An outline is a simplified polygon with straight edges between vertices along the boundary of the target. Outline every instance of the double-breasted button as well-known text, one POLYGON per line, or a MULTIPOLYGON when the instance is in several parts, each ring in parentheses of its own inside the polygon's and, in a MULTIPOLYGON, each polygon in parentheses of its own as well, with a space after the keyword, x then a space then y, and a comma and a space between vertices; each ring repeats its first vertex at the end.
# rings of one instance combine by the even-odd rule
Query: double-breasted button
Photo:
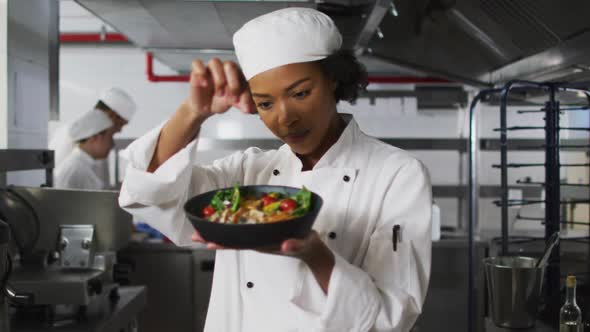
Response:
POLYGON ((274 169, 273 171, 273 175, 278 176, 280 173, 281 172, 277 169, 274 169))
POLYGON ((250 282, 250 281, 246 283, 247 288, 253 288, 254 286, 253 282, 250 282))
POLYGON ((332 239, 336 239, 336 233, 334 232, 330 232, 328 235, 329 238, 332 239))
POLYGON ((349 182, 350 181, 350 177, 347 175, 346 174, 343 178, 343 179, 345 182, 349 182))

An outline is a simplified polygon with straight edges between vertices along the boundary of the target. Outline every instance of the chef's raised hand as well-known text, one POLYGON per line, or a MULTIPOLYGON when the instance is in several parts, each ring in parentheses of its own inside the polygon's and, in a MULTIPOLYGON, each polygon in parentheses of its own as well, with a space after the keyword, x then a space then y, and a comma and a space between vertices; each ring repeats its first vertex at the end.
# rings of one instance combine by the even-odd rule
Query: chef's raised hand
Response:
POLYGON ((186 101, 187 106, 193 111, 199 114, 206 116, 223 113, 233 106, 245 113, 255 113, 255 106, 253 102, 244 76, 238 65, 231 61, 223 62, 217 58, 214 58, 205 65, 201 60, 194 60, 192 63, 192 70, 190 78, 190 82, 189 95, 186 101))
POLYGON ((226 112, 230 107, 235 107, 246 113, 255 113, 256 109, 242 71, 235 63, 229 61, 223 62, 215 58, 206 65, 199 60, 193 61, 190 79, 189 95, 161 130, 156 148, 147 170, 149 172, 154 172, 167 160, 194 140, 197 136, 204 121, 212 115, 226 112))

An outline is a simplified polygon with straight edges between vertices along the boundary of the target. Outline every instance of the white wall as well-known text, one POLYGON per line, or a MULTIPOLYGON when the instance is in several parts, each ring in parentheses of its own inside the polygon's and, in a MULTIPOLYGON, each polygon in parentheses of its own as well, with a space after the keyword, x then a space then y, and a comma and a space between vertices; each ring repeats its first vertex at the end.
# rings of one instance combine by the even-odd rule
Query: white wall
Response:
MULTIPOLYGON (((135 47, 107 46, 74 46, 62 45, 60 59, 60 122, 69 121, 95 104, 99 91, 113 85, 121 87, 134 97, 138 105, 138 113, 131 123, 123 129, 120 137, 137 137, 167 118, 185 98, 188 90, 187 83, 152 83, 147 80, 145 69, 145 53, 135 47)), ((456 137, 463 124, 458 122, 458 111, 444 111, 416 112, 416 98, 377 99, 375 105, 370 105, 368 99, 361 99, 353 106, 343 101, 339 107, 340 111, 354 114, 363 129, 373 135, 383 137, 420 137, 424 135, 416 128, 429 128, 429 137, 456 137)), ((212 119, 203 129, 202 135, 206 137, 228 138, 259 137, 272 137, 271 133, 266 129, 256 115, 245 115, 233 110, 228 113, 212 119)), ((161 74, 177 74, 156 61, 154 72, 161 74)))
MULTIPOLYGON (((135 47, 119 46, 79 46, 73 47, 62 44, 60 56, 60 123, 71 121, 78 116, 95 105, 100 91, 111 86, 118 86, 128 92, 135 100, 138 106, 138 112, 133 120, 120 134, 121 137, 138 137, 165 119, 173 112, 186 95, 187 83, 173 83, 159 84, 151 83, 146 79, 145 64, 145 53, 135 47)), ((154 69, 163 74, 172 72, 165 67, 156 65, 154 69)), ((57 123, 52 123, 52 131, 57 123)))

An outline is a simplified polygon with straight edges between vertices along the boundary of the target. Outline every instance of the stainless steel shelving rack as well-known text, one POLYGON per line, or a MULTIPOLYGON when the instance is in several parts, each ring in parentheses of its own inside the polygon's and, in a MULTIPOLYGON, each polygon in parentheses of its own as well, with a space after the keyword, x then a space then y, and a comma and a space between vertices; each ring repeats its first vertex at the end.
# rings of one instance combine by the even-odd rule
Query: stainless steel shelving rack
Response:
MULTIPOLYGON (((560 149, 588 151, 590 147, 589 142, 563 143, 560 139, 560 131, 571 130, 590 131, 587 127, 574 128, 560 126, 560 114, 564 112, 590 111, 590 82, 568 83, 540 83, 528 81, 510 81, 500 88, 484 90, 475 96, 470 107, 469 170, 469 221, 468 225, 469 269, 469 290, 468 295, 469 331, 475 331, 474 319, 477 291, 474 280, 478 265, 474 253, 474 241, 478 227, 478 208, 479 190, 477 173, 478 161, 477 115, 476 108, 480 102, 492 96, 500 96, 500 126, 497 130, 500 134, 500 164, 493 166, 501 169, 501 191, 500 199, 494 203, 501 208, 501 255, 510 255, 508 226, 508 207, 545 203, 545 218, 534 218, 545 225, 545 242, 554 233, 559 231, 562 223, 573 222, 562 220, 561 211, 562 205, 575 203, 582 204, 590 204, 590 197, 577 200, 562 200, 562 187, 582 186, 588 188, 590 184, 580 184, 560 183, 560 169, 564 167, 589 167, 590 164, 565 164, 560 162, 560 149), (516 91, 524 92, 533 90, 547 94, 547 100, 541 109, 528 111, 517 111, 521 113, 535 112, 544 115, 545 123, 544 127, 508 126, 507 122, 508 102, 510 94, 516 91), (521 180, 518 185, 533 186, 546 189, 545 200, 509 200, 508 191, 511 187, 508 182, 508 169, 524 167, 545 167, 545 181, 536 183, 521 180), (508 151, 512 149, 528 149, 509 139, 507 133, 519 130, 545 130, 545 138, 542 144, 533 144, 529 149, 544 149, 546 158, 543 163, 520 164, 508 162, 508 151), (558 92, 572 91, 585 93, 588 105, 562 107, 557 99, 558 92)), ((558 245, 550 257, 546 272, 545 297, 547 301, 558 299, 560 290, 560 249, 558 245)), ((590 225, 586 222, 574 222, 577 224, 590 225)))

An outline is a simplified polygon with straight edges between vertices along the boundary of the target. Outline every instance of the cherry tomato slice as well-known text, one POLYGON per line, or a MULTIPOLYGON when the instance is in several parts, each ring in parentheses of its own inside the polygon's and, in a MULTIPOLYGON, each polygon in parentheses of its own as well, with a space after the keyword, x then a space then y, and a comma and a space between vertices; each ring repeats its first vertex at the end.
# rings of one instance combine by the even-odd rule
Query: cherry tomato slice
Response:
POLYGON ((202 213, 205 218, 206 218, 214 214, 215 213, 215 209, 210 205, 209 205, 204 208, 203 209, 202 213))
POLYGON ((288 212, 293 210, 297 207, 297 203, 295 200, 287 198, 282 200, 280 206, 279 205, 280 210, 284 212, 288 212))
POLYGON ((266 206, 278 200, 274 197, 267 195, 268 196, 264 196, 262 199, 263 206, 266 206))

